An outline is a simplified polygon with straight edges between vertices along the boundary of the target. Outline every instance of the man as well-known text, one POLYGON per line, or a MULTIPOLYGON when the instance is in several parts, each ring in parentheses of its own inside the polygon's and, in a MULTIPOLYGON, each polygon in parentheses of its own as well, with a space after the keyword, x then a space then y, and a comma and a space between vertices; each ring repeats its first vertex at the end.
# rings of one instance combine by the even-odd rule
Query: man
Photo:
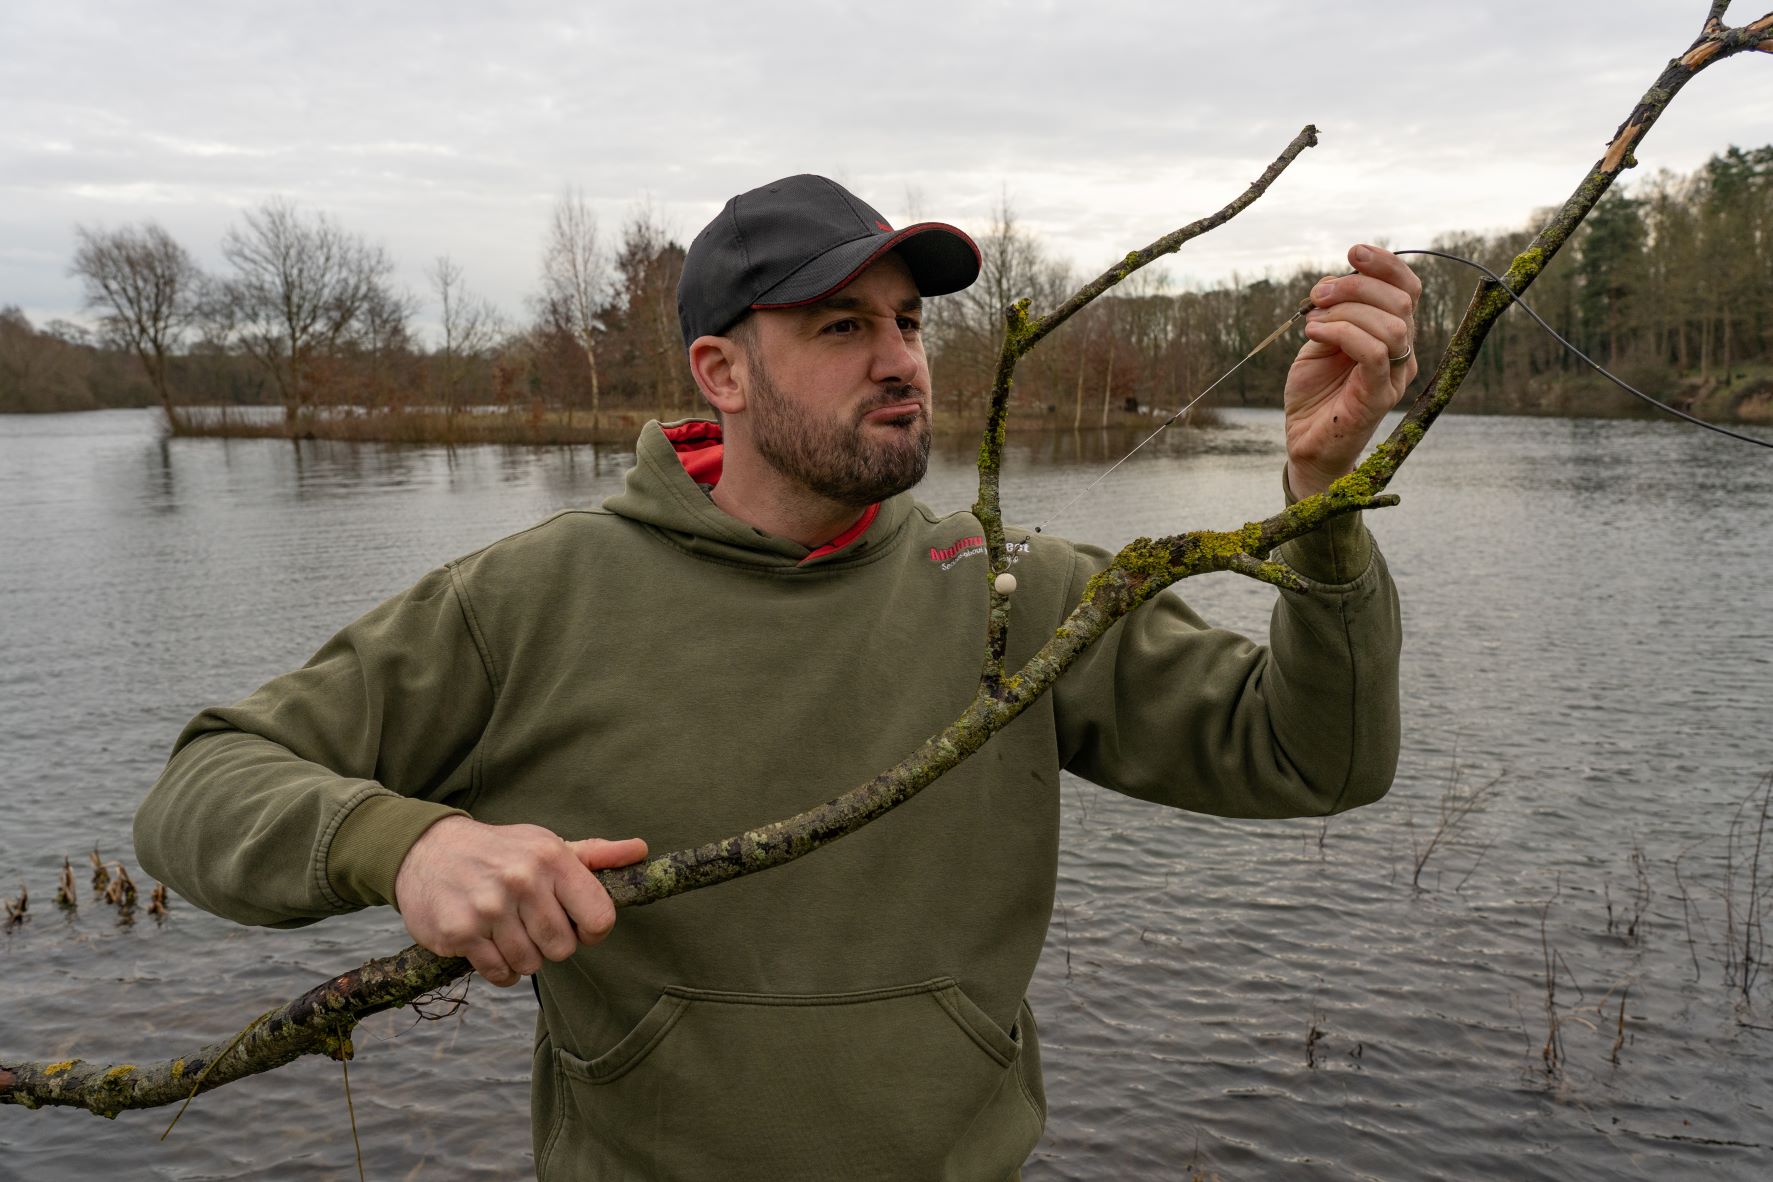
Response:
MULTIPOLYGON (((945 780, 866 829, 790 866, 616 916, 592 872, 788 817, 887 767, 958 714, 974 691, 986 607, 970 515, 939 516, 910 499, 928 452, 932 390, 920 332, 921 298, 966 287, 979 270, 972 240, 939 222, 893 230, 872 208, 825 178, 798 175, 734 198, 687 252, 679 311, 692 374, 721 421, 647 426, 623 492, 596 510, 569 512, 446 566, 343 630, 304 668, 192 721, 136 822, 142 865, 204 907, 244 922, 290 926, 363 905, 396 904, 418 943, 469 960, 496 985, 533 973, 540 1002, 532 1106, 538 1174, 545 1179, 1002 1179, 1014 1176, 1045 1121, 1037 1030, 1023 996, 1041 949, 1054 893, 1061 766, 1130 795, 1216 814, 1270 816, 1328 813, 1376 798, 1388 787, 1397 755, 1396 596, 1362 523, 1345 517, 1288 550, 1318 591, 1279 596, 1268 649, 1208 628, 1173 595, 1143 606, 1084 656, 1046 697, 945 780)), ((1386 251, 1355 247, 1356 274, 1323 282, 1287 387, 1287 487, 1303 496, 1345 472, 1409 380, 1415 277, 1386 251)), ((1009 660, 1024 661, 1076 601, 1105 554, 1043 535, 1019 556, 1009 660)))

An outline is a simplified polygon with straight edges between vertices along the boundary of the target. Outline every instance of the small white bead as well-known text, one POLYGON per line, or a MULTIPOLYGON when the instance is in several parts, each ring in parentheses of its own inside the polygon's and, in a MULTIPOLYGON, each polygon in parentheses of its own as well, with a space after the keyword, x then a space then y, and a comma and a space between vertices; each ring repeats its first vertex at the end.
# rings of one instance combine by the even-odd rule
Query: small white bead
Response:
POLYGON ((1007 596, 1015 591, 1017 586, 1017 580, 1013 574, 1005 572, 996 576, 994 583, 995 590, 1000 594, 1007 596))

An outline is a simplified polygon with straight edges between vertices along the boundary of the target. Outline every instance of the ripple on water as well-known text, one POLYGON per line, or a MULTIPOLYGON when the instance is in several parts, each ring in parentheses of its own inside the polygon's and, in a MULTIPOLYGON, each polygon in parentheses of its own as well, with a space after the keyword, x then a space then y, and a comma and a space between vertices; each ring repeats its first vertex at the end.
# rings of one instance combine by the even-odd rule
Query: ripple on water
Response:
MULTIPOLYGON (((1052 1117, 1027 1179, 1177 1178, 1193 1163, 1225 1179, 1584 1179, 1765 1176, 1770 1035, 1740 1026, 1724 985, 1722 897, 1729 887, 1728 822, 1773 760, 1764 714, 1773 695, 1771 477, 1681 429, 1648 424, 1454 419, 1443 422, 1396 486, 1405 504, 1372 521, 1403 595, 1406 748, 1389 798, 1331 821, 1235 822, 1167 812, 1065 778, 1058 906, 1031 994, 1042 1032, 1052 1117), (1413 890, 1415 855, 1432 836, 1455 765, 1465 788, 1500 776, 1494 795, 1433 852, 1413 890), (1545 953, 1553 952, 1566 1067, 1546 1078, 1545 953), (1650 890, 1640 906, 1632 851, 1641 851, 1650 890), (1612 1063, 1621 999, 1627 1037, 1612 1063)), ((361 447, 157 439, 145 414, 0 420, 0 748, 10 775, 0 827, 0 892, 20 874, 34 887, 33 921, 0 942, 0 1054, 144 1057, 220 1038, 272 1002, 405 939, 392 916, 356 915, 292 933, 239 929, 177 903, 172 922, 123 928, 90 903, 69 923, 47 904, 63 854, 128 855, 130 814, 181 725, 204 703, 235 698, 306 657, 343 623, 438 564, 568 505, 592 503, 618 488, 625 452, 361 447)), ((494 1179, 525 1175, 531 996, 476 986, 463 1016, 430 1024, 385 1014, 363 1026, 351 1080, 371 1176, 494 1179)), ((125 1160, 169 1179, 340 1178, 351 1166, 337 1065, 309 1060, 193 1105, 168 1144, 145 1150, 166 1116, 0 1112, 1 1175, 110 1179, 125 1160)), ((1277 500, 1278 420, 1235 411, 1227 431, 1162 437, 1052 524, 1053 532, 1098 544, 1264 515, 1277 500)), ((1065 504, 1117 452, 1082 436, 1014 447, 1004 484, 1011 519, 1038 520, 1065 504)), ((1190 602, 1219 625, 1261 635, 1274 593, 1229 575, 1189 583, 1190 602)), ((938 454, 922 496, 943 509, 971 502, 970 445, 938 454)), ((1773 999, 1760 992, 1753 1015, 1769 1026, 1773 999)))

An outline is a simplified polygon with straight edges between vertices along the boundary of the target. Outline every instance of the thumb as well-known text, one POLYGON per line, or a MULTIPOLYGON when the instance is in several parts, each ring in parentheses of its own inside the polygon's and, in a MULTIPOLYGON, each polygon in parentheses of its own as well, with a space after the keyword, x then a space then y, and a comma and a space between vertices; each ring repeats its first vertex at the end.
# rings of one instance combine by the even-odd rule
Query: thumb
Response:
POLYGON ((624 866, 644 859, 649 852, 645 839, 635 838, 613 841, 597 838, 588 838, 567 842, 576 858, 588 869, 596 870, 624 866))

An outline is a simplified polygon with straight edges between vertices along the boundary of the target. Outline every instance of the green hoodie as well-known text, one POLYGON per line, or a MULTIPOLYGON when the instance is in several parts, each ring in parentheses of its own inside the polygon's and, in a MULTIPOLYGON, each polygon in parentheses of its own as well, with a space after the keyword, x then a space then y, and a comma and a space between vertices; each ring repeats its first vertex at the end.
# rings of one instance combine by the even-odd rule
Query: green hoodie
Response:
MULTIPOLYGON (((1268 648, 1207 626, 1171 593, 1119 623, 1044 697, 957 770, 868 828, 792 865, 621 914, 609 940, 541 970, 532 1106, 538 1176, 547 1179, 1007 1179, 1036 1145, 1045 1118, 1037 1030, 1023 997, 1043 945, 1055 889, 1061 768, 1151 802, 1226 816, 1318 815, 1371 801, 1387 789, 1396 763, 1399 620, 1394 589, 1362 523, 1345 517, 1287 555, 1320 589, 1278 596, 1268 648)), ((859 533, 816 551, 760 532, 718 510, 693 475, 717 479, 718 443, 708 425, 647 426, 624 490, 598 509, 563 513, 439 569, 338 633, 305 667, 193 720, 136 819, 140 863, 201 907, 245 923, 289 926, 391 899, 398 865, 425 826, 459 809, 486 823, 540 823, 566 837, 643 835, 655 852, 696 845, 791 815, 870 778, 962 712, 977 684, 986 602, 979 522, 967 513, 938 516, 903 493, 871 512, 859 533)), ((1009 659, 1024 661, 1058 624, 1107 555, 1040 534, 1018 553, 1009 659)))

